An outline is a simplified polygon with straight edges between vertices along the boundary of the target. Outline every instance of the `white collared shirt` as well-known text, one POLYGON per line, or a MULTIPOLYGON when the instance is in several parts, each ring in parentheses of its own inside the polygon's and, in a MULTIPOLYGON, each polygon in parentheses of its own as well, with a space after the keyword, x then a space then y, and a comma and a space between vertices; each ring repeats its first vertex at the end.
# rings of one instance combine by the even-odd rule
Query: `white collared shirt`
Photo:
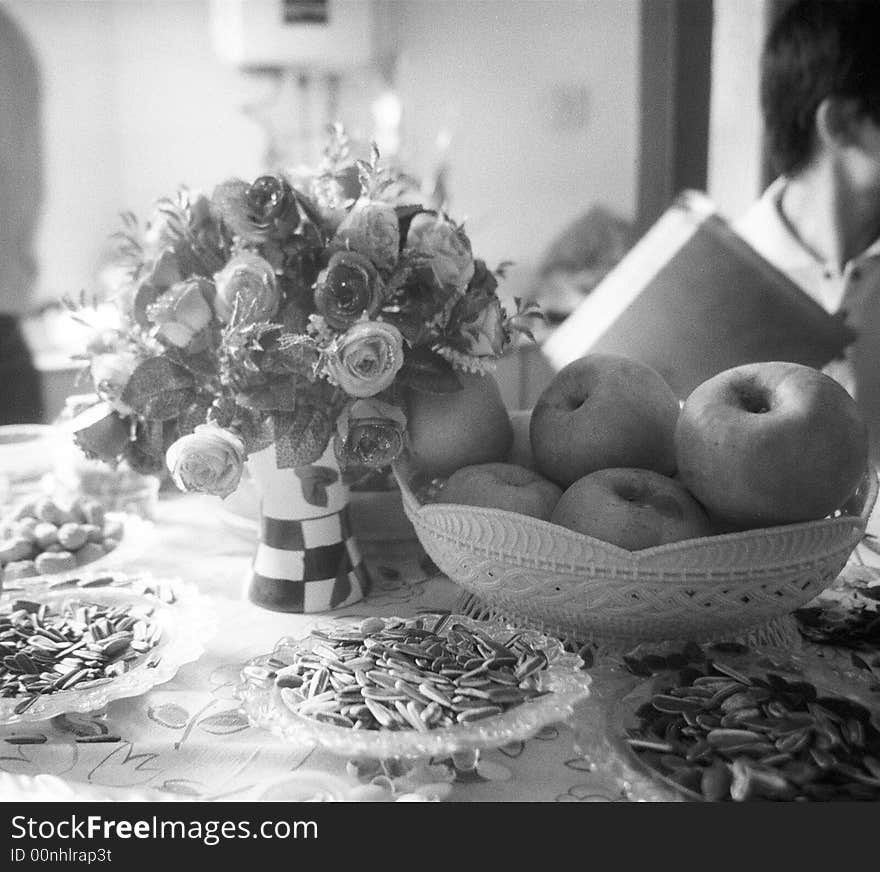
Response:
MULTIPOLYGON (((880 238, 856 258, 847 262, 841 271, 836 264, 823 262, 795 236, 781 214, 780 200, 786 184, 786 178, 779 178, 769 186, 760 199, 733 225, 735 230, 766 259, 783 272, 825 308, 830 313, 845 312, 846 323, 860 334, 853 346, 867 342, 880 343, 880 335, 867 335, 860 331, 864 324, 866 311, 870 303, 880 303, 880 238)), ((847 375, 841 370, 842 381, 851 392, 854 387, 852 374, 847 375)), ((829 370, 837 377, 836 367, 833 363, 829 370)), ((852 358, 852 346, 848 358, 852 358)))
POLYGON ((782 216, 779 203, 787 181, 784 177, 773 182, 758 201, 733 225, 735 230, 766 259, 801 287, 830 313, 845 313, 845 322, 858 334, 855 342, 847 348, 845 360, 831 362, 824 370, 846 387, 859 403, 876 445, 880 447, 880 238, 862 253, 845 264, 842 270, 835 264, 824 262, 798 239, 782 216))

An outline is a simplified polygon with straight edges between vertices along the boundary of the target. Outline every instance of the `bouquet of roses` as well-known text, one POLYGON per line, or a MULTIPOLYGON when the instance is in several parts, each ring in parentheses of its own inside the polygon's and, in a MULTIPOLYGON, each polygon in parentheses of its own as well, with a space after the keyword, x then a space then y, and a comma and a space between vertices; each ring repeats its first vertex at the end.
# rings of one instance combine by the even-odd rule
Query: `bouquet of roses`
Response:
POLYGON ((88 456, 127 464, 141 473, 160 474, 167 465, 178 488, 227 496, 237 488, 247 455, 274 446, 278 468, 313 464, 332 441, 341 466, 386 467, 406 448, 405 390, 443 392, 461 389, 457 371, 485 372, 518 332, 527 333, 532 308, 517 301, 510 314, 495 293, 505 265, 494 271, 473 256, 465 230, 442 212, 421 206, 407 177, 382 165, 374 146, 370 161, 354 161, 342 129, 336 129, 317 172, 299 177, 276 172, 250 182, 234 179, 220 184, 209 198, 180 190, 174 199, 162 200, 144 230, 130 214, 121 234, 126 276, 114 298, 119 311, 119 327, 99 332, 88 346, 89 371, 95 387, 94 404, 79 413, 72 423, 75 441, 88 456))

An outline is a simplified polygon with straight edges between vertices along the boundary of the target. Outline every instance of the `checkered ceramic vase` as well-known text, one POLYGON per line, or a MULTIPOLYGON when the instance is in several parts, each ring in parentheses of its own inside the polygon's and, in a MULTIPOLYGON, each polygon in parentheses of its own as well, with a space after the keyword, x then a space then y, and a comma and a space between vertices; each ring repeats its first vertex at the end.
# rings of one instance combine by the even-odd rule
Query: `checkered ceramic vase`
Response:
POLYGON ((370 580, 356 541, 351 532, 348 513, 349 489, 343 482, 331 445, 316 463, 291 469, 280 469, 276 467, 274 446, 253 454, 248 458, 248 467, 261 500, 260 536, 248 584, 248 598, 257 605, 275 611, 303 613, 322 612, 359 602, 368 591, 370 580))

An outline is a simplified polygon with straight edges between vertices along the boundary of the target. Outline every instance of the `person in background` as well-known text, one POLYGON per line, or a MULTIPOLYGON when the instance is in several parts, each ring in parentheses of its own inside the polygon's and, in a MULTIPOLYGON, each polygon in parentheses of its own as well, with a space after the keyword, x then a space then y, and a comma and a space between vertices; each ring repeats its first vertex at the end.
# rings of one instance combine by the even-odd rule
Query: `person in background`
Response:
POLYGON ((880 4, 874 0, 802 0, 788 7, 771 29, 764 46, 761 76, 761 103, 769 152, 779 176, 734 227, 759 253, 786 274, 831 313, 839 313, 857 335, 844 361, 832 363, 827 370, 855 396, 870 430, 874 460, 880 463, 880 4))
POLYGON ((36 271, 32 248, 42 197, 42 164, 39 71, 28 40, 13 20, 0 8, 0 424, 43 422, 41 383, 20 327, 20 321, 29 308, 36 271))

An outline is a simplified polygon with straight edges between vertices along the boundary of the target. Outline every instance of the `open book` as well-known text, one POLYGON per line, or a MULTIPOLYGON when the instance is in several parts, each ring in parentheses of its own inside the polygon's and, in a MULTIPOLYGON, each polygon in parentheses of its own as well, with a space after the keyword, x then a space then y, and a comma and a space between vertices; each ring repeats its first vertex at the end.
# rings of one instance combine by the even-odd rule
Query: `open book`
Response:
POLYGON ((842 355, 855 336, 839 315, 832 315, 737 235, 704 195, 690 191, 684 193, 575 310, 543 343, 542 352, 556 370, 589 352, 619 353, 641 360, 658 370, 682 399, 701 382, 723 370, 744 363, 782 359, 820 368, 842 355))

